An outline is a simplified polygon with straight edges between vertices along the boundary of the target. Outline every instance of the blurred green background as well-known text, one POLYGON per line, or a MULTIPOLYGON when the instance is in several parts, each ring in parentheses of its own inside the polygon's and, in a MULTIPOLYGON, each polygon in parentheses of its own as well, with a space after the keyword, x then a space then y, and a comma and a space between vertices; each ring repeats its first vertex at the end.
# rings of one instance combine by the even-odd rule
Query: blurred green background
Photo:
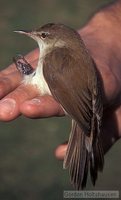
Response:
MULTIPOLYGON (((22 117, 11 122, 6 123, 4 122, 0 122, 0 200, 59 200, 63 199, 63 190, 72 189, 72 188, 69 182, 68 172, 62 169, 62 162, 56 160, 54 156, 54 150, 57 145, 68 139, 70 127, 70 121, 65 118, 61 118, 41 119, 33 120, 22 117)), ((19 53, 25 54, 37 46, 34 41, 22 36, 13 33, 14 30, 23 29, 30 29, 34 27, 38 27, 49 22, 61 22, 69 25, 77 29, 84 25, 91 15, 98 9, 112 0, 37 0, 33 1, 29 0, 0 0, 0 66, 2 70, 12 62, 12 57, 19 53)), ((87 189, 114 190, 120 190, 121 186, 121 153, 120 140, 107 154, 105 157, 105 168, 103 174, 100 175, 95 188, 91 186, 90 181, 88 184, 87 189)))

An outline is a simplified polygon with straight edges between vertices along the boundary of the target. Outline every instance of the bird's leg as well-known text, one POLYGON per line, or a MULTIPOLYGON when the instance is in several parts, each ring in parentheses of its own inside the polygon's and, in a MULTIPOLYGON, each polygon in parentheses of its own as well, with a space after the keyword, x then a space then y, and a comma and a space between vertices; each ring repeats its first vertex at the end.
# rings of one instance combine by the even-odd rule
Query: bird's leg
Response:
POLYGON ((32 74, 34 70, 30 64, 28 63, 24 57, 25 56, 19 55, 18 56, 13 58, 13 62, 15 63, 17 69, 18 69, 20 73, 24 75, 28 75, 32 74))

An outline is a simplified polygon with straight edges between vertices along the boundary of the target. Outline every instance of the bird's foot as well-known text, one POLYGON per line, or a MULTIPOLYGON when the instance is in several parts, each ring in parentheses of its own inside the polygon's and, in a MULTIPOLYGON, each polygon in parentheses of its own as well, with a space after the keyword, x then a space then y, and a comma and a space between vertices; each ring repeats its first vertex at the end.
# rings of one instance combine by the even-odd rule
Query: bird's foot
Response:
POLYGON ((29 75, 33 73, 34 69, 32 67, 27 61, 24 57, 25 56, 19 55, 17 57, 13 57, 13 62, 15 63, 16 67, 19 71, 21 74, 25 75, 29 75))

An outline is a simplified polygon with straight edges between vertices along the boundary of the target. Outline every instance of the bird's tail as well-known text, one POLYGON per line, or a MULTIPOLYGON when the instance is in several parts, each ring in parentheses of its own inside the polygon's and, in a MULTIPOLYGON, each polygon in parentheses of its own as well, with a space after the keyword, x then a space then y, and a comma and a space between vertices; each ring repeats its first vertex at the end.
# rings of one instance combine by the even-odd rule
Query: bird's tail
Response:
POLYGON ((88 173, 89 169, 90 170, 90 174, 93 185, 95 185, 96 179, 97 181, 98 171, 103 171, 104 161, 104 157, 102 145, 99 136, 93 141, 92 142, 88 142, 92 140, 87 136, 84 133, 75 121, 73 120, 72 124, 72 128, 69 140, 68 145, 67 151, 65 156, 63 165, 64 169, 69 168, 69 170, 71 182, 77 190, 82 189, 87 186, 86 185, 88 173))

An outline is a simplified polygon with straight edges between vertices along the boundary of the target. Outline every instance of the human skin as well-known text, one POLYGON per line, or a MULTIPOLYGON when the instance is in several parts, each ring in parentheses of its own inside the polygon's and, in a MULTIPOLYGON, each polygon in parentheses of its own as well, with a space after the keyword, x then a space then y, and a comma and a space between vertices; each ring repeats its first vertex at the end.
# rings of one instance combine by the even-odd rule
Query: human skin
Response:
MULTIPOLYGON (((121 0, 118 0, 113 4, 107 7, 95 14, 87 24, 79 32, 85 43, 88 50, 95 62, 98 70, 100 74, 103 85, 103 96, 104 112, 102 126, 102 134, 104 151, 107 152, 110 147, 121 137, 121 105, 120 107, 121 99, 121 55, 121 25, 121 0)), ((35 86, 25 85, 21 83, 22 78, 20 74, 13 63, 7 68, 0 72, 0 99, 1 97, 0 106, 0 121, 8 121, 16 119, 20 115, 22 114, 27 117, 32 118, 38 118, 58 116, 63 116, 64 112, 58 103, 50 96, 41 96, 35 86)), ((39 52, 37 48, 26 56, 27 61, 34 67, 36 66, 38 59, 39 52)), ((63 159, 67 148, 67 144, 62 144, 55 150, 55 154, 58 159, 63 159)))

